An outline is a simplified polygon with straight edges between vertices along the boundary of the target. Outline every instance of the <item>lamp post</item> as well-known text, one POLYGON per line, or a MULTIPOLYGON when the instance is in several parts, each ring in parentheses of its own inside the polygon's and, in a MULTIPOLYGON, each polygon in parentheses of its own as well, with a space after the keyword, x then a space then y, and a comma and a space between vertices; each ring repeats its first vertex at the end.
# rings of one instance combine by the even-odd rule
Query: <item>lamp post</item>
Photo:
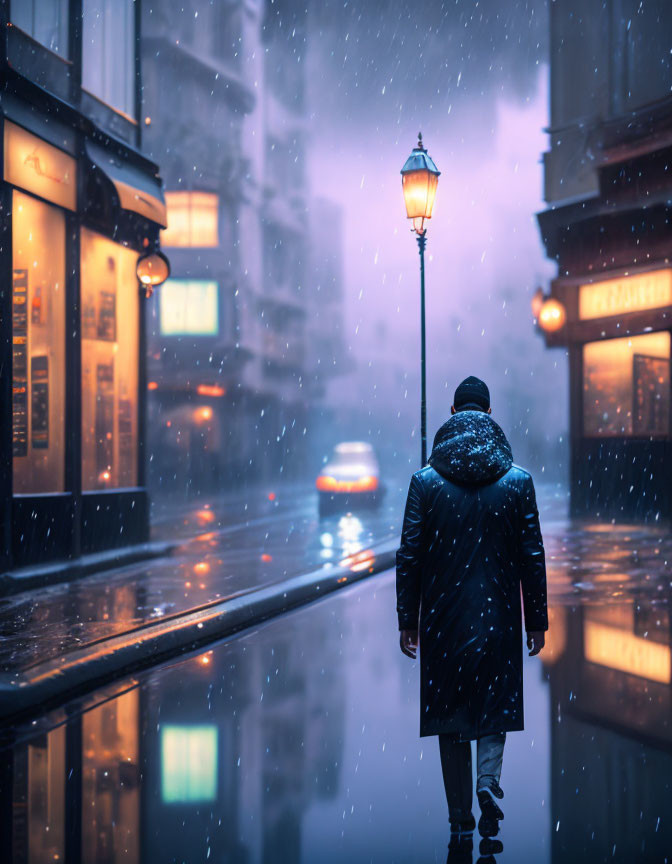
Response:
POLYGON ((418 143, 406 161, 401 171, 404 198, 408 218, 413 220, 413 229, 416 234, 420 257, 421 339, 421 469, 427 464, 426 394, 425 301, 425 280, 424 253, 426 242, 426 228, 425 221, 431 218, 440 173, 423 145, 422 136, 419 132, 418 143))

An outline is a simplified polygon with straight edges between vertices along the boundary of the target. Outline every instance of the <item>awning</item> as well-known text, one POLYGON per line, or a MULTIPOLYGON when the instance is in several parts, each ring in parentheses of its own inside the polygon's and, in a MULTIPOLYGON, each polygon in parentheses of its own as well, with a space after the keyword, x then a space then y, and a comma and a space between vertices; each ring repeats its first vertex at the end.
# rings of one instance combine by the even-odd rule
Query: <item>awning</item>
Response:
POLYGON ((158 177, 144 172, 136 166, 124 161, 102 147, 87 140, 85 147, 87 156, 91 163, 109 179, 115 188, 118 195, 121 209, 137 213, 164 228, 167 227, 167 212, 161 183, 158 177))

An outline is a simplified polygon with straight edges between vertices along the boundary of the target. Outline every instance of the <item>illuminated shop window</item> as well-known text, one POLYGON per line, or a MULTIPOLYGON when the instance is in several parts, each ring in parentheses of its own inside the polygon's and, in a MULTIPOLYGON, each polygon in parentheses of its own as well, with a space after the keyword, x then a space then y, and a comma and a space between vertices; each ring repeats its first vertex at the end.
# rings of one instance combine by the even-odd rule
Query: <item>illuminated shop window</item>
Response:
POLYGON ((610 339, 585 345, 583 353, 583 383, 584 435, 598 437, 621 436, 644 437, 663 437, 669 435, 670 387, 670 333, 660 332, 629 338, 610 339))
POLYGON ((169 279, 162 287, 159 294, 160 331, 162 335, 217 335, 219 331, 218 310, 218 283, 213 281, 194 281, 175 279, 169 279))
POLYGON ((82 229, 81 240, 82 406, 82 487, 84 491, 120 487, 128 487, 137 485, 138 350, 139 294, 135 270, 138 254, 86 229, 82 229))
POLYGON ((162 725, 161 730, 161 796, 164 803, 189 803, 214 801, 217 796, 218 746, 216 725, 162 725))
POLYGON ((14 0, 11 4, 11 19, 14 24, 37 41, 52 51, 64 57, 68 57, 68 0, 14 0))
POLYGON ((165 193, 168 216, 168 227, 160 233, 162 245, 168 247, 216 247, 218 243, 218 196, 214 193, 181 191, 170 191, 165 193))
POLYGON ((112 107, 134 118, 135 114, 135 0, 83 0, 82 69, 82 87, 95 96, 112 107))
POLYGON ((12 260, 12 342, 13 356, 12 379, 13 401, 13 486, 15 495, 64 491, 65 420, 65 218, 63 212, 18 191, 13 191, 12 260))

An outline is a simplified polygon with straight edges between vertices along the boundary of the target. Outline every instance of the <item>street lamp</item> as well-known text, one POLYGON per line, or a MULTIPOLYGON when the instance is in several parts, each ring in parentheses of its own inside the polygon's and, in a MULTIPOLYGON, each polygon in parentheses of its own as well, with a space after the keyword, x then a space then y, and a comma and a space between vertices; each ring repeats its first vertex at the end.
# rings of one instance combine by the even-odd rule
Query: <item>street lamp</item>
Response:
POLYGON ((143 252, 138 259, 136 266, 136 274, 141 287, 145 292, 147 298, 151 297, 154 289, 164 283, 170 275, 170 265, 168 259, 160 250, 157 243, 152 250, 149 249, 149 242, 146 238, 143 245, 147 251, 143 252))
POLYGON ((425 298, 424 253, 426 242, 426 228, 425 221, 431 218, 440 172, 423 146, 422 135, 419 132, 418 143, 406 161, 401 171, 404 199, 408 218, 413 220, 413 229, 417 236, 420 258, 421 296, 421 468, 427 464, 426 395, 425 322, 425 298))
POLYGON ((564 305, 552 297, 545 300, 541 306, 539 311, 538 318, 539 324, 542 330, 548 333, 556 332, 560 330, 564 327, 566 319, 566 311, 564 305))

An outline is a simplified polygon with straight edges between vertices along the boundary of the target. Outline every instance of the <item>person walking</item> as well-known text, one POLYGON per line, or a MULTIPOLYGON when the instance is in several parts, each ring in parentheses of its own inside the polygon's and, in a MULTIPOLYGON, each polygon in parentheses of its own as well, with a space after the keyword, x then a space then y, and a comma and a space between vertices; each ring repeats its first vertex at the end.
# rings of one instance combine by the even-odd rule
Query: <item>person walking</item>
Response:
POLYGON ((497 801, 503 798, 500 780, 506 733, 524 729, 523 705, 521 587, 529 653, 534 657, 543 647, 548 627, 545 558, 532 476, 513 462, 511 448, 500 426, 492 419, 488 386, 472 375, 457 386, 449 420, 437 431, 428 465, 412 476, 406 505, 400 545, 396 558, 397 611, 401 652, 415 660, 419 644, 421 675, 420 737, 437 735, 451 829, 455 835, 474 832, 471 741, 477 741, 477 796, 481 812, 478 828, 483 838, 496 836, 503 813, 497 801))

